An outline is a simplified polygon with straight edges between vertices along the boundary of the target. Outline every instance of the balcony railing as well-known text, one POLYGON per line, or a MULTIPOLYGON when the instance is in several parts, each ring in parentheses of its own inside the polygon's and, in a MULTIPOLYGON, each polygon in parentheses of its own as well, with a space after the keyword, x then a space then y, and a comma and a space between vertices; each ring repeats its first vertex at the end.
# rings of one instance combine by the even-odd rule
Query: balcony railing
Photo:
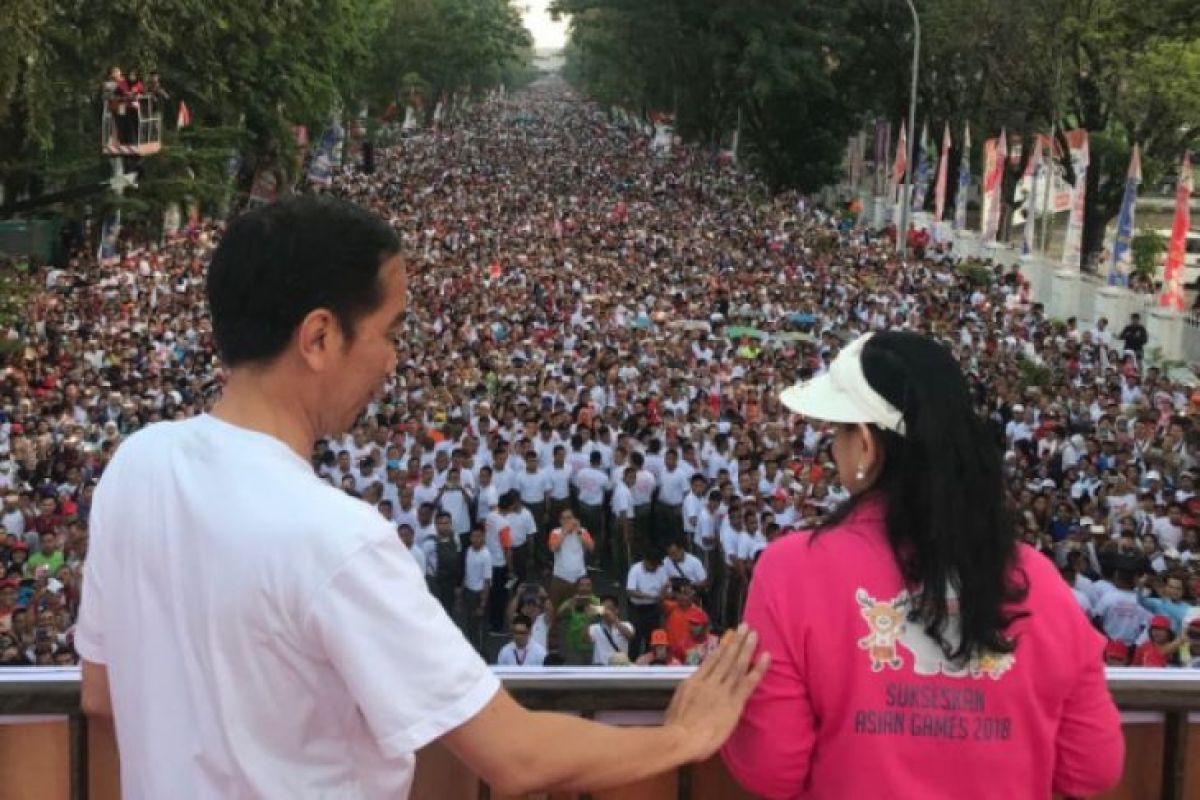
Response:
MULTIPOLYGON (((75 668, 30 668, 0 670, 0 772, 4 800, 117 800, 119 793, 116 749, 110 726, 88 725, 79 710, 79 671, 75 668)), ((1115 799, 1167 798, 1181 800, 1200 797, 1200 674, 1180 670, 1110 669, 1108 682, 1123 713, 1128 752, 1122 785, 1105 797, 1115 799)), ((689 668, 497 669, 507 688, 528 708, 569 712, 616 724, 638 725, 657 724, 676 684, 690 673, 689 668)), ((737 787, 716 759, 620 789, 591 795, 596 800, 649 800, 739 800, 750 797, 737 787)), ((420 752, 413 797, 419 800, 501 800, 445 750, 434 745, 420 752)), ((551 795, 552 800, 574 800, 566 795, 551 795)))

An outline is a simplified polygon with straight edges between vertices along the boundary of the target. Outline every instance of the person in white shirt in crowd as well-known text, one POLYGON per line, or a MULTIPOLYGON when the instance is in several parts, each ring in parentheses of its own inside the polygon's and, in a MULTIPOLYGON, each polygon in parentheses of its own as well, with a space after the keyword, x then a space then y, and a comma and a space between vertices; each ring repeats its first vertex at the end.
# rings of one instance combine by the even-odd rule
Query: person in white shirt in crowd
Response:
POLYGON ((657 494, 654 506, 655 516, 654 543, 661 546, 678 538, 684 532, 683 506, 685 498, 689 491, 691 474, 688 468, 680 464, 678 449, 669 448, 663 458, 663 467, 657 478, 657 494))
POLYGON ((627 597, 631 621, 635 629, 635 635, 630 644, 630 658, 635 659, 648 648, 650 633, 661 625, 661 600, 669 593, 670 577, 662 566, 663 556, 658 550, 649 550, 641 561, 631 565, 626 582, 627 597))
POLYGON ((487 546, 483 525, 475 525, 469 535, 469 546, 466 552, 462 597, 463 614, 462 623, 463 633, 469 643, 482 655, 484 651, 483 641, 493 583, 493 558, 487 546))
POLYGON ((531 633, 531 641, 535 642, 548 652, 550 651, 550 634, 554 621, 554 610, 550 604, 548 592, 539 583, 530 583, 519 586, 513 594, 507 616, 510 622, 518 614, 522 614, 532 620, 531 633))
POLYGON ((454 466, 447 469, 445 482, 438 492, 435 502, 438 508, 447 512, 451 515, 453 529, 456 535, 462 540, 469 535, 472 525, 471 507, 474 501, 470 493, 462 485, 460 481, 460 470, 454 466))
POLYGON ((499 504, 499 495, 492 479, 493 474, 491 466, 484 466, 480 467, 477 479, 477 488, 474 499, 473 519, 485 519, 499 504))
POLYGON ((566 600, 575 595, 577 582, 587 575, 586 557, 595 549, 595 542, 590 532, 580 525, 580 521, 570 509, 564 509, 560 516, 560 525, 549 534, 549 548, 554 558, 551 583, 549 593, 552 606, 556 609, 566 600))
MULTIPOLYGON (((548 551, 547 541, 548 535, 541 533, 533 515, 520 501, 519 497, 510 492, 514 499, 511 509, 506 514, 514 543, 523 543, 528 552, 528 568, 525 573, 528 579, 541 579, 548 575, 550 564, 548 557, 543 566, 537 559, 537 552, 548 551)), ((520 572, 519 558, 514 546, 513 571, 520 572)), ((509 586, 515 585, 519 580, 515 575, 509 575, 509 586)), ((518 582, 525 582, 524 577, 518 582)))
POLYGON ((557 442, 552 449, 550 465, 545 470, 550 483, 550 493, 546 513, 543 519, 538 521, 538 543, 535 552, 535 563, 540 571, 548 568, 551 560, 546 544, 549 531, 559 520, 562 510, 570 506, 572 486, 572 470, 566 462, 566 447, 557 442))
POLYGON ((539 525, 545 524, 552 484, 547 470, 540 465, 538 452, 530 448, 524 455, 524 470, 516 477, 516 488, 519 493, 521 503, 531 512, 539 525))
POLYGON ((689 547, 695 549, 701 516, 705 506, 708 484, 707 480, 701 472, 693 472, 690 481, 690 490, 683 500, 683 533, 689 547))
MULTIPOLYGON (((505 621, 504 616, 508 601, 508 592, 515 583, 515 560, 519 555, 515 552, 513 528, 510 523, 509 513, 517 507, 519 501, 515 490, 501 496, 501 505, 490 513, 484 522, 475 524, 484 530, 486 547, 491 559, 491 587, 486 614, 488 630, 493 633, 502 633, 505 621)), ((520 542, 524 549, 519 556, 528 561, 528 542, 520 542)), ((528 529, 522 528, 521 533, 526 533, 528 529)))
POLYGON ((657 486, 657 482, 652 472, 646 468, 644 456, 639 452, 630 452, 630 463, 636 470, 635 482, 631 488, 634 511, 633 531, 634 535, 631 550, 635 558, 646 552, 656 541, 654 533, 653 500, 657 486))
POLYGON ((1121 561, 1113 568, 1112 587, 1094 602, 1093 615, 1099 625, 1109 639, 1121 641, 1133 646, 1148 626, 1152 614, 1142 607, 1134 590, 1136 564, 1133 558, 1126 556, 1118 556, 1121 561))
POLYGON ((398 526, 398 536, 410 553, 417 565, 422 575, 428 575, 428 564, 424 548, 415 545, 415 533, 411 525, 403 523, 398 526))
POLYGON ((621 620, 619 614, 619 604, 617 598, 612 594, 601 596, 603 610, 600 619, 589 627, 588 634, 593 646, 593 666, 610 666, 615 655, 623 655, 628 661, 630 643, 636 634, 634 627, 631 623, 621 620))
MULTIPOLYGON (((575 472, 571 480, 578 493, 577 497, 579 518, 585 528, 603 544, 605 540, 604 517, 604 508, 605 494, 611 487, 610 479, 603 469, 601 454, 594 452, 588 456, 588 464, 575 472)), ((603 546, 600 553, 603 557, 603 546)))
POLYGON ((511 621, 510 632, 512 640, 501 648, 497 656, 497 665, 515 667, 539 667, 543 665, 547 655, 546 648, 531 639, 532 626, 533 622, 527 615, 515 615, 511 621))
POLYGON ((682 578, 689 582, 697 594, 701 602, 708 586, 708 574, 701 560, 686 550, 682 539, 677 539, 667 544, 666 555, 663 565, 670 579, 682 578))
POLYGON ((636 480, 637 471, 633 466, 627 466, 620 477, 614 482, 610 506, 612 517, 609 540, 611 554, 600 563, 610 563, 619 574, 621 569, 627 570, 632 560, 631 548, 633 540, 633 499, 632 488, 636 480))

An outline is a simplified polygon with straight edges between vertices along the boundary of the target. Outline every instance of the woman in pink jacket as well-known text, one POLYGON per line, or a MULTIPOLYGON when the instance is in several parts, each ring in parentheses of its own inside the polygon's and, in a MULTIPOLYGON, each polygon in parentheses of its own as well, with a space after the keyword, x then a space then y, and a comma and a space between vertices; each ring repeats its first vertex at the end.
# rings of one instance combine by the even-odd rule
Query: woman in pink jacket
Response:
POLYGON ((1095 794, 1114 786, 1122 773, 1124 746, 1118 713, 1107 688, 1102 659, 1104 640, 1089 623, 1052 562, 1019 542, 1003 493, 1000 455, 973 406, 961 372, 946 347, 917 334, 889 332, 863 336, 842 350, 825 375, 785 391, 781 399, 790 411, 833 424, 832 452, 841 480, 853 496, 818 530, 782 537, 766 549, 757 565, 744 616, 772 663, 722 753, 731 772, 747 789, 766 798, 996 798, 1007 800, 1095 794))

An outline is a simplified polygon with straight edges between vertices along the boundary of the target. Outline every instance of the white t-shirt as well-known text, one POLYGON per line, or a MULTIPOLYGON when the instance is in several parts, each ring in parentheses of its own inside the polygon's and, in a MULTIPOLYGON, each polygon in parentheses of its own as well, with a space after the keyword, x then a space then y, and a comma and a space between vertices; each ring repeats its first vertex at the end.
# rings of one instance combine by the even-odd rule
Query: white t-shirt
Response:
POLYGON ((518 650, 514 642, 509 642, 500 649, 497 658, 497 665, 525 667, 542 666, 547 655, 547 650, 531 639, 524 650, 518 650))
POLYGON ((592 664, 598 666, 608 666, 612 655, 618 652, 628 655, 629 649, 629 641, 617 626, 610 627, 601 622, 590 625, 588 629, 588 635, 593 645, 593 657, 592 664))
POLYGON ((669 584, 670 578, 665 567, 661 565, 653 572, 647 571, 642 561, 631 566, 628 574, 626 588, 630 591, 638 591, 650 595, 657 599, 647 600, 640 598, 632 598, 628 601, 633 605, 657 605, 665 587, 669 584))
POLYGON ((183 422, 160 422, 131 437, 120 449, 98 486, 92 511, 83 603, 75 643, 84 659, 107 666, 121 752, 121 789, 125 798, 303 797, 319 787, 329 796, 352 798, 406 798, 412 781, 415 751, 475 716, 494 695, 500 684, 429 593, 416 563, 393 530, 373 508, 324 484, 306 461, 275 438, 202 416, 183 422))

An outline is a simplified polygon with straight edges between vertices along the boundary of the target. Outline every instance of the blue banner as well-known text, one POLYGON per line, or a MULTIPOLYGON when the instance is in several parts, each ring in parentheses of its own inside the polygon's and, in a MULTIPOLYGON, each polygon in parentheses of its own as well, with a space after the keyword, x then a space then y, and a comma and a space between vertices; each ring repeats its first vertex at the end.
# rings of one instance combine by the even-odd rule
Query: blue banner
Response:
POLYGON ((1136 144, 1132 156, 1117 224, 1117 230, 1112 250, 1112 259, 1108 276, 1108 285, 1127 287, 1132 269, 1132 253, 1131 244, 1134 233, 1135 210, 1138 186, 1141 180, 1139 155, 1136 144))

